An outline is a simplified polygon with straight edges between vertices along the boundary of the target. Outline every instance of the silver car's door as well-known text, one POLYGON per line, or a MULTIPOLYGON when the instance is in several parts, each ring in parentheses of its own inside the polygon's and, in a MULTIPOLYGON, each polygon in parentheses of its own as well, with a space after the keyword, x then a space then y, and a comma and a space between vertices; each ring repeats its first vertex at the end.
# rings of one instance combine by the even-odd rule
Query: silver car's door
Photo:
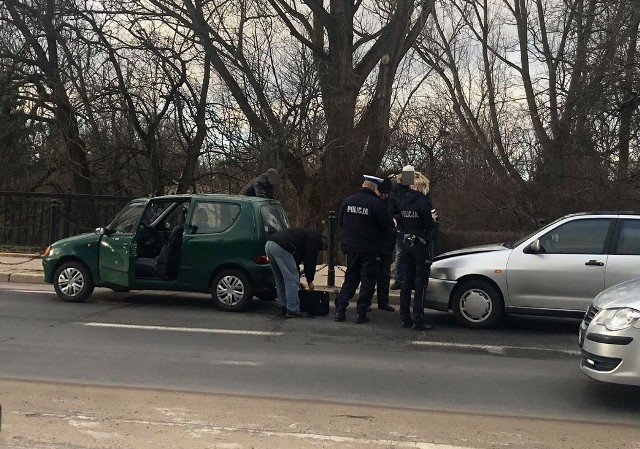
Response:
POLYGON ((535 238, 531 239, 514 249, 507 264, 507 279, 509 299, 506 307, 569 310, 586 310, 595 295, 604 289, 608 248, 615 222, 614 217, 590 218, 573 217, 565 221, 537 236, 541 246, 540 252, 534 253, 528 249, 535 238))
POLYGON ((622 216, 614 236, 614 240, 608 260, 605 278, 605 289, 621 282, 635 278, 640 277, 640 219, 622 216))

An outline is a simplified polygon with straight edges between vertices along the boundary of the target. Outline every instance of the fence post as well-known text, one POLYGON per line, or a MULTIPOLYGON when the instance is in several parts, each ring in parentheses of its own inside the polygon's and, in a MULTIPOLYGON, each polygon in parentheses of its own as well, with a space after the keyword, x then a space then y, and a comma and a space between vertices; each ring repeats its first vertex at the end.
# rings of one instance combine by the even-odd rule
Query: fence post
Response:
POLYGON ((328 224, 329 237, 328 242, 328 262, 327 285, 329 287, 335 287, 335 254, 336 250, 335 246, 335 230, 337 219, 334 211, 329 211, 328 224))
MULTIPOLYGON (((70 195, 64 198, 63 223, 63 233, 61 237, 66 238, 70 236, 70 231, 71 209, 72 211, 71 204, 72 201, 70 195)), ((74 231, 77 232, 77 230, 74 231)))
POLYGON ((60 210, 59 212, 60 205, 57 200, 52 200, 50 207, 50 214, 49 237, 49 245, 57 240, 58 232, 59 220, 60 210))

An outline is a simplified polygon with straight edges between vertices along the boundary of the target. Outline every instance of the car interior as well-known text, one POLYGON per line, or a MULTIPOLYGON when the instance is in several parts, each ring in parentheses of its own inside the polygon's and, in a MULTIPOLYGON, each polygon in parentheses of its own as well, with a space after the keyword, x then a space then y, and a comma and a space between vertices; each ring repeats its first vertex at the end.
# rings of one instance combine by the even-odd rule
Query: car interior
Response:
POLYGON ((142 278, 157 278, 165 280, 175 279, 180 265, 180 257, 187 213, 189 202, 164 202, 162 203, 152 203, 145 211, 136 238, 137 248, 137 255, 135 263, 135 277, 142 278))

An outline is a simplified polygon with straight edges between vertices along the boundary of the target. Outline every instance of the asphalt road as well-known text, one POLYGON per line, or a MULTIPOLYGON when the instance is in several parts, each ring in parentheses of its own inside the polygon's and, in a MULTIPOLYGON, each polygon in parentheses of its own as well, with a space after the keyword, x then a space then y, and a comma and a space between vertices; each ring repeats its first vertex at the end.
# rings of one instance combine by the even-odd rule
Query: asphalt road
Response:
MULTIPOLYGON (((576 320, 511 318, 496 330, 482 331, 459 328, 449 314, 428 313, 434 329, 423 334, 400 328, 398 314, 373 310, 369 324, 335 323, 330 317, 285 320, 275 316, 275 303, 256 301, 248 312, 237 314, 216 310, 205 295, 158 293, 117 293, 100 289, 83 305, 60 302, 48 286, 8 284, 0 289, 0 378, 45 380, 96 385, 112 385, 200 392, 225 393, 265 397, 330 401, 430 410, 638 425, 640 421, 640 388, 601 384, 584 377, 580 371, 576 320)), ((347 319, 355 318, 351 309, 347 319)))

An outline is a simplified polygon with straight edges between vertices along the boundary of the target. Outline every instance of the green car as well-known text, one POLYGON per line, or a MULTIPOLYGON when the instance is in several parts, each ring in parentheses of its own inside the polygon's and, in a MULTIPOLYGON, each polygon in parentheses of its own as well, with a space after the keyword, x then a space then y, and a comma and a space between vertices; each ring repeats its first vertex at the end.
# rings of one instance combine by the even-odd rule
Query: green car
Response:
POLYGON ((237 311, 244 309, 255 296, 262 299, 275 299, 274 279, 264 249, 267 237, 272 233, 287 227, 288 222, 281 204, 275 200, 245 196, 200 194, 202 195, 177 195, 137 199, 130 202, 107 227, 98 229, 94 232, 61 239, 48 247, 43 258, 45 282, 52 283, 58 296, 64 301, 79 302, 86 300, 97 286, 110 288, 117 291, 140 290, 154 290, 210 292, 215 303, 224 310, 237 311))

